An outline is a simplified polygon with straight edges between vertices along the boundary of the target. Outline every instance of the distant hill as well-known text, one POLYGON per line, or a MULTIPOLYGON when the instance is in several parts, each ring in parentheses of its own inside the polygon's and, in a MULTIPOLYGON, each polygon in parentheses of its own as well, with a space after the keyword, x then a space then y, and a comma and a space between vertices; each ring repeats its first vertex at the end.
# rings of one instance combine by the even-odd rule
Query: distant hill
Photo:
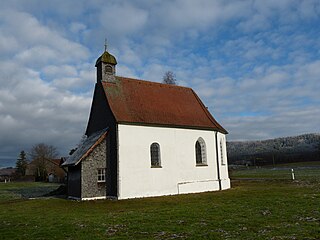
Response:
POLYGON ((2 159, 0 159, 0 169, 2 168, 13 167, 15 166, 16 160, 2 159))
POLYGON ((320 160, 320 133, 314 133, 312 134, 307 134, 291 137, 285 137, 267 140, 257 141, 241 141, 227 142, 227 146, 228 154, 229 164, 238 164, 261 165, 282 163, 302 161, 313 161, 320 160))

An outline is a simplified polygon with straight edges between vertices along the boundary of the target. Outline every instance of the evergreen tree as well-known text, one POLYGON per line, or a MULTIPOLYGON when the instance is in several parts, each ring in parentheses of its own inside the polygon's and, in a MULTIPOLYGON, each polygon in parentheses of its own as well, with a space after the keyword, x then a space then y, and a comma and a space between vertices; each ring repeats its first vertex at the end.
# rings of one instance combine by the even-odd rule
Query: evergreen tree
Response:
POLYGON ((17 168, 16 172, 21 176, 24 176, 26 172, 26 170, 28 163, 26 156, 26 155, 25 151, 22 150, 19 155, 19 157, 16 162, 16 170, 17 168))

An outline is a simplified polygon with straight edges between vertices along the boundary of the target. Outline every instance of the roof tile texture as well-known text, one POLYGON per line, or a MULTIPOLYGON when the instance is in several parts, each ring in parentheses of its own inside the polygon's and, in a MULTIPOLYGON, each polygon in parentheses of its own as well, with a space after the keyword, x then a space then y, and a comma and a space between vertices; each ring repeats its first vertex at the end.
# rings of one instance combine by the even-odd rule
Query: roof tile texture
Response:
POLYGON ((182 87, 174 85, 163 84, 139 80, 121 77, 116 77, 116 83, 102 82, 103 87, 109 104, 117 122, 122 123, 168 126, 202 129, 211 129, 226 133, 228 133, 212 116, 196 94, 191 88, 182 87))

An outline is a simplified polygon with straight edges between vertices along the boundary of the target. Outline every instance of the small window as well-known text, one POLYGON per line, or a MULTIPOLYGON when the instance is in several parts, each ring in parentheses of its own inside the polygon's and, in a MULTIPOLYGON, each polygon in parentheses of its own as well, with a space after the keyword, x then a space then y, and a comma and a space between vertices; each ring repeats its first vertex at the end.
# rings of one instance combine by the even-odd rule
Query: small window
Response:
POLYGON ((102 169, 98 169, 98 182, 105 182, 105 170, 103 167, 102 169))
POLYGON ((161 167, 160 150, 160 145, 157 143, 152 143, 150 147, 151 163, 151 167, 161 167))
POLYGON ((221 162, 222 165, 225 165, 224 153, 223 148, 223 140, 221 140, 220 143, 220 148, 221 162))
POLYGON ((196 163, 196 165, 200 166, 207 165, 206 148, 204 140, 201 138, 199 138, 196 142, 195 147, 196 163))
POLYGON ((114 73, 113 72, 113 70, 111 66, 110 65, 106 65, 105 68, 105 73, 110 74, 114 73))

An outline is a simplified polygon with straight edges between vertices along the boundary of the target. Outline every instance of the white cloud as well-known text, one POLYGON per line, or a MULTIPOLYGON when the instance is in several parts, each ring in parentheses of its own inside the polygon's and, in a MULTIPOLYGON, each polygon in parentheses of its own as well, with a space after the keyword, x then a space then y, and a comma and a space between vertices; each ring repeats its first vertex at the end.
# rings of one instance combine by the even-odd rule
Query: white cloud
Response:
POLYGON ((20 52, 16 55, 16 59, 20 62, 27 65, 32 64, 30 65, 37 64, 35 65, 43 64, 47 64, 57 59, 59 59, 56 51, 46 46, 37 46, 25 50, 21 52, 20 52))
POLYGON ((63 154, 76 143, 76 136, 80 137, 84 130, 86 118, 82 116, 88 115, 91 100, 89 97, 76 96, 68 92, 58 92, 56 88, 38 78, 36 79, 26 74, 25 78, 20 80, 13 88, 8 86, 2 86, 0 101, 2 105, 6 106, 1 112, 0 116, 1 124, 0 135, 2 136, 0 140, 0 145, 5 146, 12 151, 18 152, 23 149, 27 150, 34 144, 41 142, 45 142, 57 146, 63 154))
POLYGON ((23 61, 51 61, 54 59, 59 62, 63 62, 70 61, 75 59, 82 60, 88 57, 88 50, 81 45, 68 40, 55 31, 50 29, 42 24, 34 17, 30 14, 11 10, 12 11, 0 11, 0 17, 4 23, 1 26, 0 32, 7 36, 7 38, 15 39, 16 48, 12 48, 10 52, 13 53, 17 53, 17 58, 23 61))
POLYGON ((102 28, 103 26, 108 32, 108 34, 112 34, 124 36, 131 33, 135 33, 145 26, 147 22, 148 18, 148 12, 140 8, 132 6, 131 4, 125 3, 118 3, 120 4, 115 4, 104 7, 101 11, 99 17, 102 28))
POLYGON ((267 29, 271 27, 271 24, 265 16, 261 14, 254 14, 254 16, 249 19, 248 19, 245 21, 240 22, 238 26, 240 29, 246 32, 254 31, 258 30, 262 30, 267 29))
POLYGON ((319 122, 320 118, 314 116, 320 116, 320 110, 312 108, 297 109, 287 112, 279 112, 279 113, 267 116, 243 117, 238 117, 226 118, 225 126, 230 133, 232 133, 232 136, 229 136, 229 140, 257 140, 268 139, 276 137, 291 136, 307 133, 311 133, 315 132, 314 126, 319 122))
POLYGON ((161 19, 161 26, 166 26, 169 28, 178 29, 195 28, 199 30, 205 30, 209 27, 214 26, 220 22, 228 20, 232 18, 236 19, 243 16, 247 13, 246 9, 248 9, 249 2, 241 1, 242 2, 236 1, 229 2, 221 1, 205 1, 181 1, 167 2, 160 6, 154 9, 154 14, 158 20, 161 19))
POLYGON ((14 49, 17 49, 19 44, 18 45, 18 41, 12 36, 8 36, 0 30, 0 51, 3 53, 11 52, 13 48, 14 49))
POLYGON ((300 17, 303 19, 317 19, 315 18, 319 17, 320 11, 319 2, 317 1, 313 1, 303 0, 305 1, 301 1, 300 6, 298 9, 299 13, 300 13, 300 17))
POLYGON ((87 29, 86 25, 82 23, 78 22, 72 22, 70 25, 70 31, 76 34, 83 31, 87 29))
POLYGON ((140 51, 134 51, 136 50, 129 47, 131 46, 124 45, 121 50, 122 54, 119 55, 119 57, 123 63, 136 67, 141 67, 142 61, 142 57, 138 52, 140 51))
POLYGON ((41 1, 5 1, 0 12, 0 160, 5 156, 16 156, 19 151, 41 141, 58 146, 62 154, 75 145, 84 131, 88 116, 95 79, 94 62, 103 49, 104 38, 108 37, 108 50, 118 58, 117 72, 119 75, 160 82, 166 70, 175 72, 179 84, 191 87, 196 90, 213 114, 230 133, 229 139, 259 139, 319 131, 319 71, 320 35, 318 30, 320 7, 319 1, 309 0, 304 1, 292 0, 246 0, 242 1, 204 0, 149 1, 139 0, 129 1, 68 1, 58 0, 53 2, 41 1))
POLYGON ((141 77, 142 79, 157 82, 162 82, 162 80, 163 76, 166 71, 166 67, 162 65, 158 64, 151 64, 147 66, 145 66, 145 69, 141 77))
POLYGON ((123 64, 124 65, 118 66, 117 65, 117 70, 116 75, 121 76, 132 78, 138 78, 138 77, 133 69, 123 64))
POLYGON ((73 76, 77 75, 77 70, 75 66, 65 65, 58 66, 54 65, 46 65, 42 70, 42 72, 46 75, 50 77, 58 77, 56 76, 63 77, 73 76))
POLYGON ((33 144, 44 142, 57 146, 63 155, 73 146, 84 131, 85 123, 91 101, 90 97, 77 95, 67 90, 73 86, 66 88, 66 84, 57 88, 53 79, 71 77, 78 79, 71 85, 80 86, 88 85, 88 79, 92 72, 87 65, 82 63, 88 56, 87 48, 66 38, 60 33, 42 24, 31 14, 13 10, 6 11, 0 11, 0 18, 3 24, 0 25, 1 36, 7 36, 0 38, 1 55, 0 59, 0 104, 1 108, 0 119, 1 124, 0 133, 1 156, 11 155, 13 158, 21 149, 28 150, 33 144), (78 70, 75 66, 69 64, 76 64, 83 69, 78 70), (53 80, 52 85, 49 80, 53 80))

